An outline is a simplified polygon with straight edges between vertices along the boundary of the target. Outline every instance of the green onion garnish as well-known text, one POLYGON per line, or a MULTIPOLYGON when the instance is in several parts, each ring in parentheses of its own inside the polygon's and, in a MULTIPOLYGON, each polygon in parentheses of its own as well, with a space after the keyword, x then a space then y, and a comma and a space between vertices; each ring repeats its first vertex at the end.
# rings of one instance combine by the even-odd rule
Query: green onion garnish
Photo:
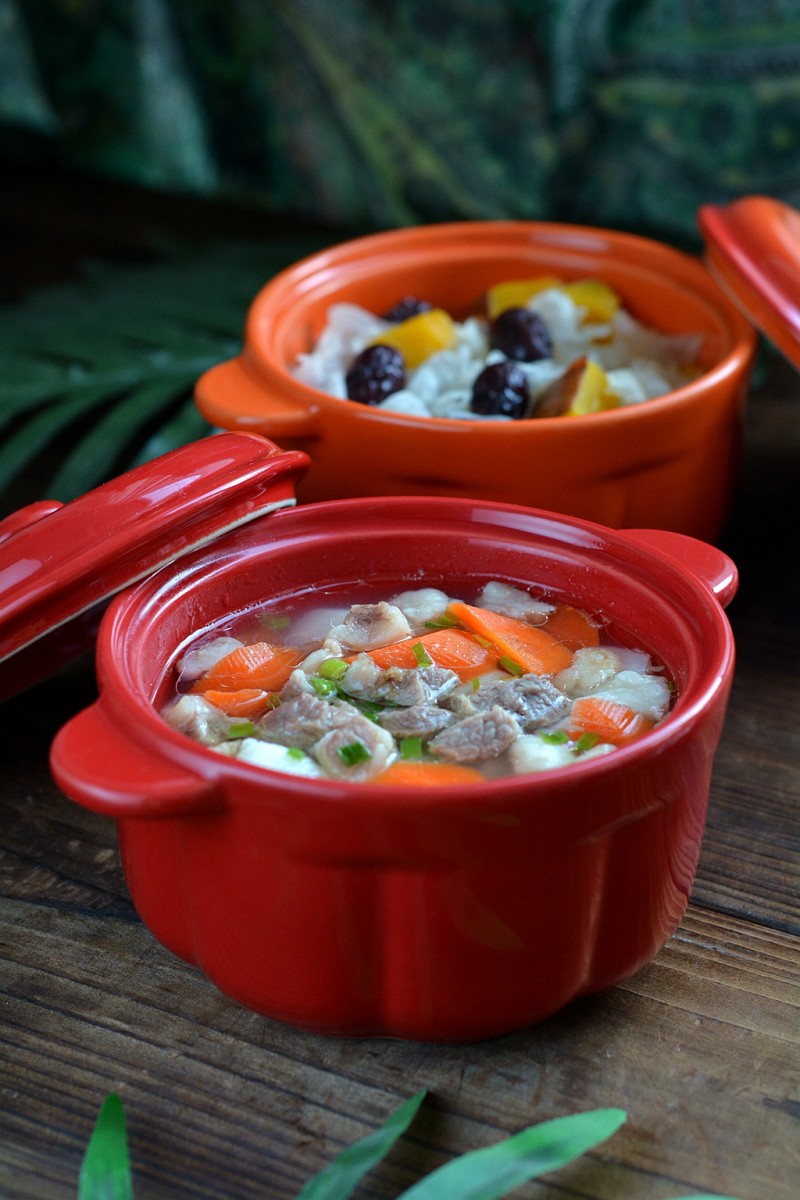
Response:
POLYGON ((384 710, 384 706, 378 702, 366 700, 359 700, 356 705, 361 713, 371 721, 376 722, 379 714, 384 710))
POLYGON ((417 642, 412 647, 412 652, 419 667, 429 667, 433 665, 433 661, 427 653, 424 646, 421 642, 417 642))
POLYGON ((314 690, 319 697, 326 697, 337 692, 336 684, 332 680, 324 678, 320 675, 310 677, 309 681, 314 690))
POLYGON ((472 691, 477 692, 480 687, 480 677, 477 676, 472 679, 472 691))
POLYGON ((291 617, 287 615, 271 614, 266 614, 263 619, 265 625, 269 628, 276 630, 288 627, 291 623, 291 617))
POLYGON ((232 739, 249 737, 254 733, 255 729, 253 721, 249 720, 240 720, 242 721, 232 722, 228 729, 228 737, 232 739))
POLYGON ((507 656, 502 656, 499 660, 499 666, 510 674, 517 676, 523 675, 523 668, 514 660, 507 656))
POLYGON ((548 744, 563 744, 569 741, 568 735, 564 730, 549 732, 539 731, 539 735, 542 740, 548 744))
POLYGON ((349 664, 342 659, 334 658, 330 658, 323 661, 319 669, 319 673, 324 679, 336 681, 340 681, 346 673, 349 668, 349 664))
POLYGON ((458 619, 447 610, 435 618, 424 622, 425 628, 432 630, 451 628, 459 624, 458 619))
POLYGON ((345 765, 351 767, 368 760, 372 757, 370 752, 362 742, 359 741, 338 747, 338 755, 345 765))
POLYGON ((575 745, 576 754, 582 754, 596 746, 601 739, 597 734, 588 732, 581 735, 575 745))
POLYGON ((422 755, 422 739, 418 736, 410 736, 403 738, 399 746, 401 759, 419 759, 422 755))
POLYGON ((287 756, 293 759, 300 760, 306 757, 305 752, 299 747, 292 746, 292 747, 287 748, 287 756))

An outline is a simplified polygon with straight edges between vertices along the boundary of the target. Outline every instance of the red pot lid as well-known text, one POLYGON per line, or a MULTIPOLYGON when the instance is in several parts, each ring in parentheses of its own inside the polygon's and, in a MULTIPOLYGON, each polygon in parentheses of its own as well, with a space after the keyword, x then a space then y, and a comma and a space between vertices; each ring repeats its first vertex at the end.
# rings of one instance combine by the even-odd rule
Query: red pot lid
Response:
POLYGON ((15 512, 0 523, 0 701, 48 675, 90 647, 101 611, 113 594, 236 526, 294 502, 294 482, 307 469, 308 457, 300 452, 284 452, 259 434, 220 433, 182 447, 123 474, 67 504, 43 500, 15 512))
POLYGON ((709 270, 734 299, 744 313, 788 358, 796 367, 800 368, 800 212, 777 200, 763 196, 747 196, 723 206, 706 205, 698 211, 698 223, 706 243, 706 260, 709 270))

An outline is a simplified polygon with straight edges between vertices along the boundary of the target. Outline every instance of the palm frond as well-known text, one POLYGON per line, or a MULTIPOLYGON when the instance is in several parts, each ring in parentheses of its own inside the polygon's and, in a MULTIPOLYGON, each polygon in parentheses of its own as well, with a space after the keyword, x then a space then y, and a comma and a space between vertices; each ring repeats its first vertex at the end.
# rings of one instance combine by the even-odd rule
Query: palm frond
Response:
POLYGON ((45 289, 0 310, 0 514, 37 497, 66 501, 124 470, 210 432, 191 401, 194 384, 203 370, 239 352, 249 302, 274 273, 322 244, 319 238, 277 238, 262 242, 226 242, 202 249, 173 251, 157 262, 134 266, 103 263, 88 263, 79 282, 45 289))

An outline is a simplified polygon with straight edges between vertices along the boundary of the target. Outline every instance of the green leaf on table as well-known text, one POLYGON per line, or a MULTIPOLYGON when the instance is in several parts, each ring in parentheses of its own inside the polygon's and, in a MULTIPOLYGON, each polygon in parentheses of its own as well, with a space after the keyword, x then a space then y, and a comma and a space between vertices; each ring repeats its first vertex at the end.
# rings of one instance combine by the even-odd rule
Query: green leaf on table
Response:
POLYGON ((396 1141, 409 1127, 427 1092, 422 1090, 405 1102, 375 1131, 343 1151, 320 1173, 306 1183, 298 1196, 298 1200, 347 1200, 364 1175, 384 1158, 396 1141))
POLYGON ((523 1183, 564 1166, 612 1135, 625 1121, 627 1113, 615 1107, 577 1114, 544 1122, 529 1128, 496 1144, 467 1153, 441 1167, 402 1193, 398 1200, 496 1200, 523 1183))
POLYGON ((280 269, 324 244, 320 237, 275 237, 256 242, 223 242, 201 248, 167 251, 162 259, 142 265, 88 264, 80 281, 41 290, 1 309, 0 329, 0 494, 9 491, 9 508, 21 502, 10 490, 34 492, 21 501, 44 498, 67 501, 114 475, 212 431, 192 404, 193 387, 204 370, 240 352, 248 307, 258 291, 280 269))
POLYGON ((111 1093, 106 1098, 101 1108, 85 1153, 79 1176, 78 1200, 133 1200, 133 1189, 127 1140, 125 1112, 122 1102, 116 1094, 111 1093))

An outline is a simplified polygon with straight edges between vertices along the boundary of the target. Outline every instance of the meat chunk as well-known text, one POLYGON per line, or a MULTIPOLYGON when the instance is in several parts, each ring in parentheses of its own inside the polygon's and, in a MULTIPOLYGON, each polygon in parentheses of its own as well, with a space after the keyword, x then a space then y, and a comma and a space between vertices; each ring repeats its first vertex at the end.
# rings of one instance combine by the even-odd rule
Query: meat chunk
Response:
POLYGON ((574 654, 572 664, 554 677, 554 681, 561 691, 572 697, 583 695, 600 686, 622 669, 622 660, 612 649, 604 647, 587 647, 578 649, 574 654))
POLYGON ((301 692, 268 712, 256 723, 256 735, 264 741, 275 742, 285 746, 293 746, 303 749, 309 749, 329 731, 344 722, 352 709, 348 706, 330 702, 305 692, 301 692))
POLYGON ((385 709, 378 717, 381 726, 388 730, 397 738, 418 737, 426 741, 456 720, 455 715, 433 703, 422 703, 406 707, 385 709))
POLYGON ((349 695, 374 702, 408 706, 434 701, 452 692, 458 685, 459 679, 456 673, 448 669, 435 666, 414 668, 391 667, 383 669, 378 667, 368 655, 362 653, 353 661, 341 682, 342 689, 349 695))
POLYGON ((241 761, 289 774, 315 778, 323 778, 323 772, 314 759, 306 753, 275 743, 261 741, 250 736, 238 741, 228 742, 215 748, 218 752, 241 761))
POLYGON ((623 670, 616 674, 590 693, 593 696, 606 698, 621 704, 656 721, 663 719, 669 707, 671 696, 669 685, 663 677, 653 674, 645 674, 633 671, 623 670))
POLYGON ((497 757, 509 749, 519 735, 521 729, 515 718, 496 704, 487 710, 464 718, 435 736, 429 743, 430 751, 447 762, 460 763, 469 763, 497 757))
POLYGON ((483 685, 476 692, 460 693, 449 700, 448 704, 459 716, 467 716, 473 713, 482 712, 496 705, 515 717, 521 730, 527 733, 546 725, 552 725, 568 713, 570 709, 570 700, 545 677, 530 673, 517 678, 500 680, 483 685))
POLYGON ((230 726, 234 723, 228 715, 200 695, 187 693, 175 702, 165 707, 161 715, 170 726, 204 745, 212 746, 228 740, 230 726))
POLYGON ((329 636, 346 648, 351 650, 362 651, 384 646, 409 636, 411 632, 410 625, 401 610, 395 606, 384 601, 373 604, 358 604, 353 606, 346 615, 341 625, 332 627, 329 636))
POLYGON ((490 581, 485 586, 476 601, 477 606, 505 615, 528 620, 533 624, 542 624, 549 613, 554 611, 553 605, 533 597, 525 590, 499 581, 490 581))
POLYGON ((510 749, 509 758, 514 774, 526 774, 555 769, 574 762, 574 743, 567 741, 563 743, 546 741, 538 734, 522 734, 510 749))
POLYGON ((356 711, 351 706, 343 705, 342 709, 347 711, 349 715, 342 723, 332 729, 310 748, 310 752, 328 776, 351 781, 363 782, 384 769, 396 755, 395 741, 390 733, 356 711))
POLYGON ((308 695, 317 696, 308 676, 302 665, 293 670, 278 694, 281 704, 285 703, 302 695, 308 695))
POLYGON ((339 681, 342 689, 350 695, 360 699, 373 699, 373 694, 380 685, 384 672, 367 653, 359 653, 349 665, 346 673, 339 681))
POLYGON ((431 621, 442 614, 450 603, 448 595, 439 589, 429 587, 406 591, 395 596, 391 602, 401 610, 409 622, 414 632, 420 632, 426 627, 426 622, 431 621))
POLYGON ((244 644, 239 640, 229 636, 220 636, 207 641, 196 647, 189 650, 179 661, 177 665, 179 686, 189 683, 202 676, 224 657, 235 650, 240 648, 244 644))

